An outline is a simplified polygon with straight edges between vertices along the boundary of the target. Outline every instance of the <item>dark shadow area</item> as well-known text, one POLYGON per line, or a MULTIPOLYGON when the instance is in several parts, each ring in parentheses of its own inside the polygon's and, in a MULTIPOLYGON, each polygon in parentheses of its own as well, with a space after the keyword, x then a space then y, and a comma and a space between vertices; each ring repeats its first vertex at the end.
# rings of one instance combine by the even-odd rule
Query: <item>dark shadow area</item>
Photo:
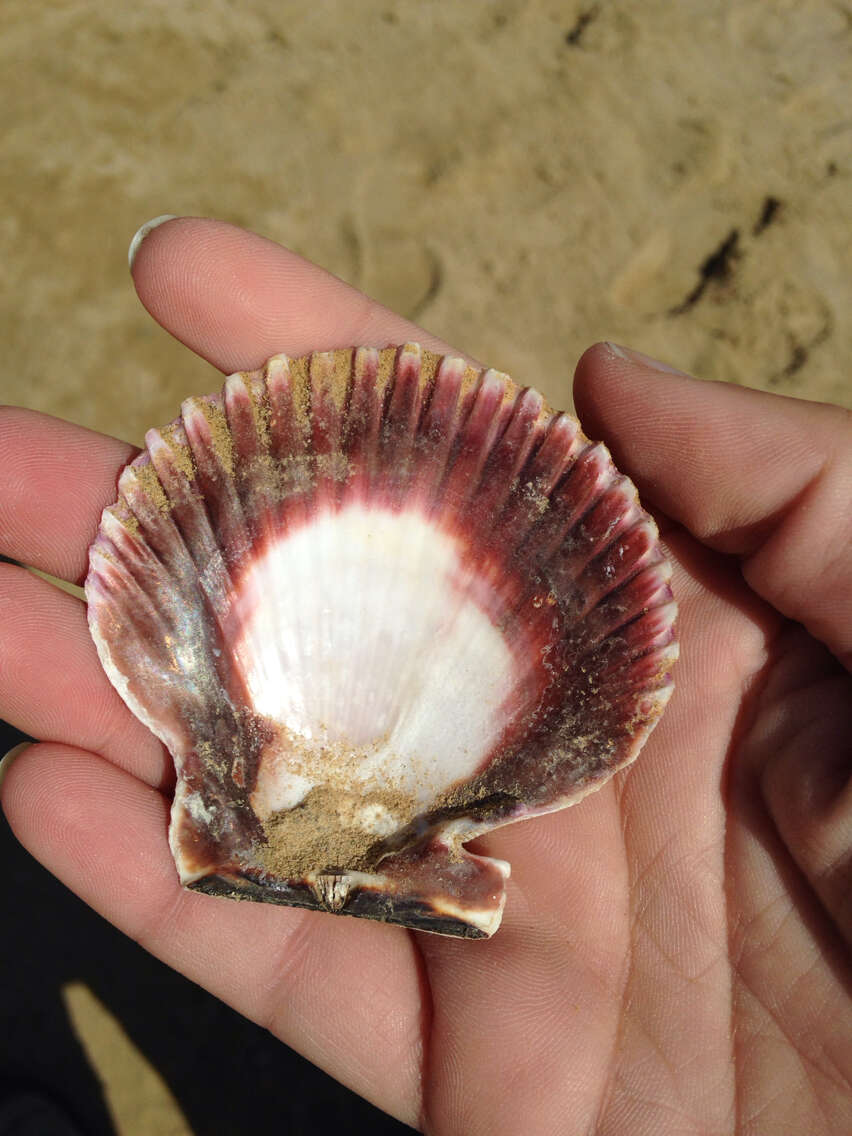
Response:
MULTIPOLYGON (((0 942, 0 966, 4 977, 0 1007, 0 1100, 22 1089, 40 1089, 65 1109, 87 1136, 116 1136, 98 1079, 72 1029, 60 994, 63 984, 79 981, 93 991, 168 1085, 196 1136, 235 1136, 266 1131, 287 1134, 370 1132, 371 1136, 389 1136, 412 1131, 355 1096, 268 1034, 153 958, 82 903, 46 871, 18 844, 3 817, 0 821, 0 853, 5 866, 6 892, 0 942)), ((22 737, 0 722, 0 756, 22 737)))
POLYGON ((740 255, 739 240, 739 230, 733 228, 719 245, 704 259, 698 270, 699 281, 681 303, 670 309, 669 315, 674 316, 683 314, 697 304, 710 284, 727 281, 731 276, 735 262, 740 255))
POLYGON ((767 195, 764 199, 761 209, 760 215, 755 223, 752 232, 755 237, 762 234, 769 226, 777 221, 783 203, 777 198, 772 195, 767 195))
POLYGON ((579 12, 574 24, 564 35, 564 39, 566 44, 571 47, 579 47, 585 32, 589 25, 596 19, 599 14, 599 5, 594 5, 591 7, 579 12))

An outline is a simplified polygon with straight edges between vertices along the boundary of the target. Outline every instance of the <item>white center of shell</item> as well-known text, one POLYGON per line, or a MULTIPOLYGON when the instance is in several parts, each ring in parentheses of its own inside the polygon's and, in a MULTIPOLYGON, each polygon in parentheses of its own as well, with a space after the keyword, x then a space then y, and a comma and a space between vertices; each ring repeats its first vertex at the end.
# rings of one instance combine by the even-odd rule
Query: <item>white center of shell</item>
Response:
MULTIPOLYGON (((287 743, 270 747, 263 757, 252 804, 261 817, 296 806, 314 786, 327 784, 353 794, 403 793, 422 805, 478 772, 506 724, 505 704, 512 690, 513 658, 505 640, 475 600, 458 542, 417 513, 352 507, 318 516, 270 546, 239 579, 236 605, 241 632, 235 646, 236 660, 255 710, 278 724, 287 743)), ((351 817, 358 826, 382 835, 393 830, 400 818, 373 798, 351 817)))

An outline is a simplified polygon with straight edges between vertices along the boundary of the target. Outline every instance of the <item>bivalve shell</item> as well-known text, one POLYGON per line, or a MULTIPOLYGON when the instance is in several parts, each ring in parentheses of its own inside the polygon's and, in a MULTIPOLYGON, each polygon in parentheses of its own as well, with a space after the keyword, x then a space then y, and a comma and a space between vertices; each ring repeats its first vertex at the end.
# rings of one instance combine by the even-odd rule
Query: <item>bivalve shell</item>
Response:
POLYGON ((508 864, 465 851, 464 843, 492 828, 574 804, 635 758, 672 693, 671 667, 677 655, 669 566, 632 483, 615 469, 605 446, 588 441, 572 416, 553 413, 534 389, 519 390, 507 376, 409 345, 273 357, 261 371, 230 376, 220 395, 187 400, 174 423, 146 434, 146 450, 123 471, 117 503, 104 511, 86 582, 90 628, 107 674, 129 707, 168 747, 178 771, 169 838, 182 883, 198 891, 364 916, 445 934, 484 938, 500 925, 508 864))

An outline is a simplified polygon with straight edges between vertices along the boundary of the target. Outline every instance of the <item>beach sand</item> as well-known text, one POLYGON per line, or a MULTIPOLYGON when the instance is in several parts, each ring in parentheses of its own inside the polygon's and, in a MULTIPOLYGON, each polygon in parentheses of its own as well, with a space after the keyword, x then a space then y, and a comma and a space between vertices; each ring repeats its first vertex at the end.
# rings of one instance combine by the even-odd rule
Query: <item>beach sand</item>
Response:
POLYGON ((851 15, 831 0, 568 3, 290 3, 130 5, 6 0, 0 54, 0 104, 3 123, 0 334, 7 362, 0 372, 0 396, 139 442, 146 427, 172 419, 183 396, 216 386, 218 379, 152 323, 135 298, 126 270, 126 245, 139 224, 160 213, 211 215, 238 223, 288 245, 467 352, 568 406, 573 365, 584 348, 602 337, 625 343, 698 375, 852 406, 852 214, 851 15))

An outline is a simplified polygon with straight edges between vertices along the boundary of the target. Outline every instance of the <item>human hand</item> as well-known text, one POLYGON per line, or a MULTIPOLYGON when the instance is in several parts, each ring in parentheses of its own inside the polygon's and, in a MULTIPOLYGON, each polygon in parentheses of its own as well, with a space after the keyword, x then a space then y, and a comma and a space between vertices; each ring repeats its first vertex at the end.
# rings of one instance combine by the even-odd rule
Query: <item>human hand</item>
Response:
MULTIPOLYGON (((682 653, 673 700, 637 763, 579 806, 490 833, 478 846, 513 865, 502 928, 492 941, 471 943, 291 909, 222 902, 180 890, 165 838, 172 773, 169 756, 120 701, 100 667, 80 601, 14 565, 0 564, 0 716, 43 741, 19 755, 3 783, 2 803, 18 839, 59 878, 125 932, 385 1110, 432 1133, 538 1133, 839 1132, 852 1128, 852 957, 852 789, 850 783, 852 624, 852 449, 848 416, 838 410, 660 372, 604 345, 583 355, 574 386, 585 432, 604 438, 650 508, 657 508, 674 565, 682 653)), ((139 250, 133 273, 142 302, 167 329, 224 371, 255 367, 275 352, 411 339, 439 351, 447 347, 279 246, 218 223, 180 219, 156 229, 139 250)), ((79 583, 102 508, 114 499, 117 473, 135 451, 122 443, 28 411, 0 410, 0 553, 79 583)))

